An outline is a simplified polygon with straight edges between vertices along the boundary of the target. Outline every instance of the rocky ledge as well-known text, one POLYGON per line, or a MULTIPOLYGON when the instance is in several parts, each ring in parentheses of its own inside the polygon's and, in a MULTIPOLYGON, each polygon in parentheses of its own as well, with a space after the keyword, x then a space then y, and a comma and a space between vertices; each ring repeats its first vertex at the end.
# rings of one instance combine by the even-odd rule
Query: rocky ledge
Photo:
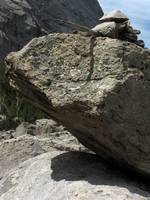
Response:
POLYGON ((133 169, 145 175, 150 175, 150 136, 149 132, 150 128, 150 68, 150 51, 140 47, 135 44, 121 40, 102 37, 95 38, 82 36, 78 34, 50 34, 50 35, 34 39, 19 52, 9 54, 6 59, 7 67, 7 74, 10 84, 29 100, 32 104, 48 114, 52 118, 66 126, 71 133, 83 144, 111 163, 128 168, 133 169))

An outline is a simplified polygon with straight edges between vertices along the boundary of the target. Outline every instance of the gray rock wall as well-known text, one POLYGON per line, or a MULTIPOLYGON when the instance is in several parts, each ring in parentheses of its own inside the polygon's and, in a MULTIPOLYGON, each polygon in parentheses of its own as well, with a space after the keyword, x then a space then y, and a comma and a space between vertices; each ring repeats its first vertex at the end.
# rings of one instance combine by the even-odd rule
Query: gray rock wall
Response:
POLYGON ((22 47, 33 38, 47 33, 54 32, 66 32, 70 31, 70 29, 59 24, 54 21, 54 17, 55 18, 63 19, 76 22, 89 27, 94 26, 97 22, 98 18, 103 15, 101 8, 96 0, 46 0, 45 1, 41 0, 1 0, 0 3, 0 62, 2 61, 8 52, 18 50, 22 47))

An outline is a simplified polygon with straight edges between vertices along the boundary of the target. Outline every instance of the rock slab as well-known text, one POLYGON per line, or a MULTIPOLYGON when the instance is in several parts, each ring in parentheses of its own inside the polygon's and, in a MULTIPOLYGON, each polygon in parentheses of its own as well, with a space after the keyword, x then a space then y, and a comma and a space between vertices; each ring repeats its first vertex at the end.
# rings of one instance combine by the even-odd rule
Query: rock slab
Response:
POLYGON ((21 164, 16 168, 10 171, 0 182, 0 200, 17 200, 15 199, 23 200, 28 200, 26 199, 35 200, 59 200, 57 199, 64 200, 68 199, 71 200, 92 200, 90 199, 99 200, 124 200, 149 200, 150 198, 148 193, 141 190, 130 182, 125 180, 120 176, 113 173, 108 167, 101 163, 97 157, 93 155, 88 154, 79 152, 71 152, 53 151, 50 153, 46 153, 31 159, 21 164))

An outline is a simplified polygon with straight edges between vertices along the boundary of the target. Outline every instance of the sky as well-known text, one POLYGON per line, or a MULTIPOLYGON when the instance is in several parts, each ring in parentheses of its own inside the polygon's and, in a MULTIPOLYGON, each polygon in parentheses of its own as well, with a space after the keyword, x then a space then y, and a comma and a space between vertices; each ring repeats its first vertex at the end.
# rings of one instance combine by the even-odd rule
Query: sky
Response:
POLYGON ((143 39, 145 41, 146 47, 150 48, 150 0, 111 0, 98 0, 104 12, 104 13, 115 9, 118 9, 124 12, 129 18, 133 27, 141 30, 141 35, 140 33, 139 39, 143 39))

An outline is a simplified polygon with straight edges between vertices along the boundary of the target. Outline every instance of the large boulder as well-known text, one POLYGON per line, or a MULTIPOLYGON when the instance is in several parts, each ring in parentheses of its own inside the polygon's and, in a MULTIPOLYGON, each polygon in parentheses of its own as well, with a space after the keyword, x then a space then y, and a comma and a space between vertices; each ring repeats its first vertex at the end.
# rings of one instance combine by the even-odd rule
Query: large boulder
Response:
MULTIPOLYGON (((1 0, 0 3, 0 115, 6 115, 7 118, 5 123, 0 127, 0 130, 4 128, 6 130, 17 125, 18 121, 27 120, 31 121, 35 116, 30 107, 23 99, 18 98, 17 94, 16 94, 10 90, 6 82, 4 74, 5 72, 5 68, 3 62, 3 60, 8 53, 12 51, 16 51, 20 49, 28 42, 33 38, 41 36, 49 33, 56 32, 71 32, 73 29, 64 25, 55 19, 61 19, 81 24, 90 28, 91 27, 98 23, 98 18, 102 16, 103 12, 97 0, 43 0, 1 0), (24 111, 22 108, 22 104, 26 107, 24 111), (13 119, 18 118, 17 122, 13 119), (30 116, 26 116, 28 112, 30 116), (19 105, 15 106, 19 103, 19 105)), ((40 113, 39 118, 46 117, 44 116, 40 113)))
POLYGON ((61 123, 86 146, 108 161, 117 165, 133 169, 145 175, 150 175, 150 136, 149 132, 150 128, 150 82, 150 51, 128 42, 115 39, 105 38, 98 37, 98 38, 85 37, 78 34, 51 34, 47 36, 34 39, 19 52, 9 54, 6 60, 8 71, 8 77, 10 84, 28 99, 34 106, 39 108, 53 118, 61 123))
POLYGON ((149 193, 141 190, 136 185, 136 183, 127 178, 122 174, 114 170, 111 170, 108 165, 103 164, 99 160, 95 155, 77 152, 50 151, 52 152, 38 156, 20 164, 17 168, 13 169, 6 174, 5 177, 0 180, 0 199, 3 200, 28 200, 26 199, 33 200, 59 200, 57 199, 64 200, 68 199, 71 200, 90 200, 92 199, 97 200, 101 199, 102 200, 134 200, 149 200, 149 193))
POLYGON ((9 51, 15 51, 21 48, 28 42, 33 38, 42 35, 53 32, 66 32, 71 31, 71 29, 62 25, 55 21, 56 18, 59 19, 67 20, 91 27, 98 22, 98 18, 102 16, 103 14, 102 10, 96 0, 46 0, 13 0, 15 1, 9 0, 1 0, 0 3, 0 63, 9 51))

